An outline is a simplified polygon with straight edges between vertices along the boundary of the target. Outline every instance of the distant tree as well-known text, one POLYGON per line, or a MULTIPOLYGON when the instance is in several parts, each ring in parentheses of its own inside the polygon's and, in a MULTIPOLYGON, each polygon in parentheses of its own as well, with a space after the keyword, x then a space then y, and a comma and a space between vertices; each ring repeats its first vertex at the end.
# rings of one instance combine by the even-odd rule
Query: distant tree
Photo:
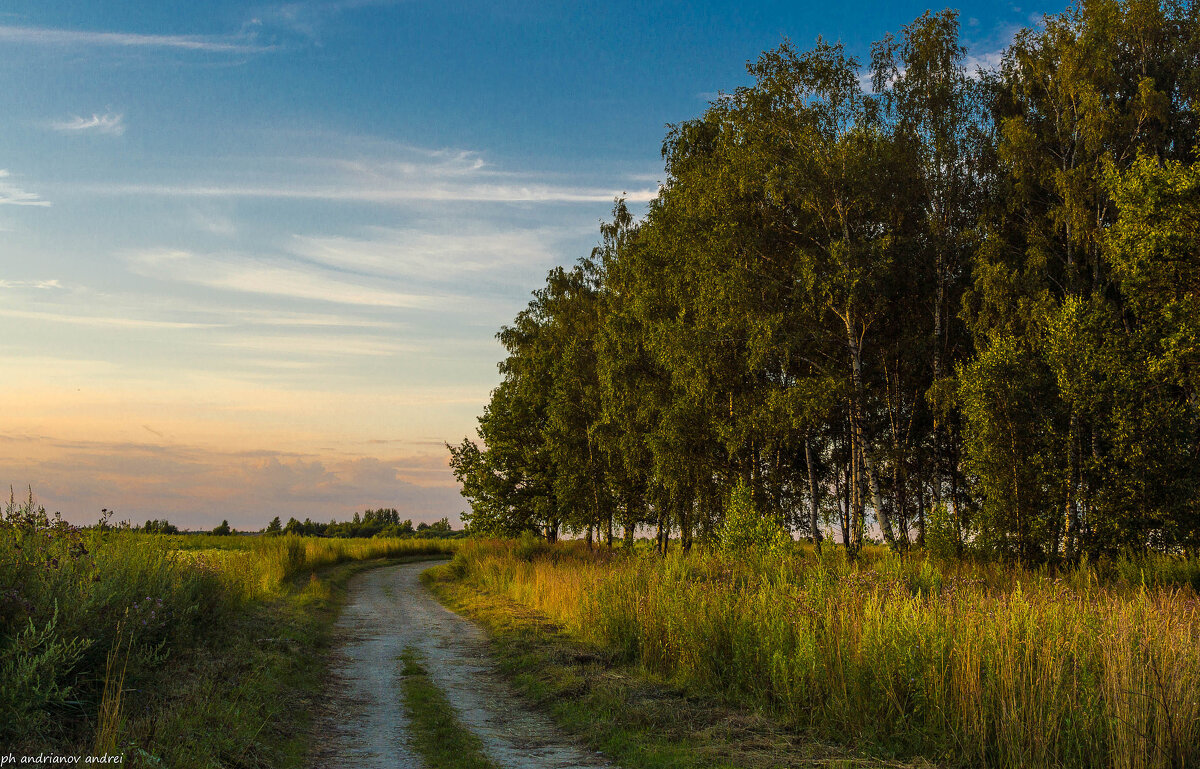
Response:
POLYGON ((277 534, 282 532, 282 524, 279 516, 275 516, 270 522, 266 528, 265 533, 268 534, 277 534))
POLYGON ((232 531, 227 520, 223 520, 220 525, 214 528, 211 533, 218 536, 230 535, 232 531))
POLYGON ((139 530, 146 533, 163 534, 178 534, 178 528, 165 519, 147 520, 142 528, 133 527, 135 531, 139 530))

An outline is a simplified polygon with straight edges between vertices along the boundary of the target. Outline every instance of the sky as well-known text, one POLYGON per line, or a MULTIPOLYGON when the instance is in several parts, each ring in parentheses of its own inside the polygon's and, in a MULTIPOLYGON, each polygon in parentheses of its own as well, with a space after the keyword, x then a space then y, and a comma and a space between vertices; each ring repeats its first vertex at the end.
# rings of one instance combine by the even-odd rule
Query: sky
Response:
MULTIPOLYGON (((475 420, 498 381, 496 331, 523 307, 550 269, 588 254, 617 194, 641 212, 664 176, 660 151, 667 124, 698 117, 716 95, 750 83, 745 62, 786 39, 803 48, 822 35, 866 59, 872 40, 899 29, 928 8, 914 2, 514 2, 307 0, 286 3, 6 0, 0 4, 0 440, 0 479, 76 524, 94 522, 106 508, 120 521, 165 517, 184 528, 261 528, 272 516, 344 520, 357 510, 393 506, 415 521, 452 520, 468 507, 449 470, 444 444, 474 434, 475 420)), ((1015 31, 1063 8, 975 2, 958 6, 972 63, 992 65, 1015 31)))

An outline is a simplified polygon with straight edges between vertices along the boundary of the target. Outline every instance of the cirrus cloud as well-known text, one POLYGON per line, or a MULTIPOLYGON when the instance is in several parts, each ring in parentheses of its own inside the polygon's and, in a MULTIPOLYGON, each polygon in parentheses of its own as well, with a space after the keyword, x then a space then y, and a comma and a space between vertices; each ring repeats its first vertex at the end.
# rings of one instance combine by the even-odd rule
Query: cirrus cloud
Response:
POLYGON ((172 49, 201 52, 236 54, 259 53, 273 50, 273 46, 260 45, 252 41, 229 36, 220 37, 208 36, 147 34, 120 32, 111 32, 0 25, 0 43, 69 47, 92 46, 128 48, 149 48, 172 49))
POLYGON ((45 207, 49 207, 51 203, 43 199, 37 194, 23 190, 10 181, 11 176, 9 171, 0 168, 0 205, 11 205, 45 207))
POLYGON ((73 134, 90 133, 117 136, 123 135, 125 128, 123 114, 107 112, 102 115, 94 113, 89 117, 73 116, 67 120, 50 122, 50 127, 54 130, 62 133, 73 134))

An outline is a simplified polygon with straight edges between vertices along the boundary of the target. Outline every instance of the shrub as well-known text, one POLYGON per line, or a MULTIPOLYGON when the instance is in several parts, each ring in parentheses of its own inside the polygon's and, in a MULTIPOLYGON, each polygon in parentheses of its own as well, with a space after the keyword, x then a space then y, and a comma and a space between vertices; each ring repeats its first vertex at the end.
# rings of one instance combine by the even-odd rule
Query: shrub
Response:
POLYGON ((779 556, 791 550, 792 541, 780 522, 760 512, 755 506, 751 491, 743 481, 739 481, 731 493, 725 512, 724 521, 718 536, 718 548, 725 556, 736 557, 751 555, 779 556))

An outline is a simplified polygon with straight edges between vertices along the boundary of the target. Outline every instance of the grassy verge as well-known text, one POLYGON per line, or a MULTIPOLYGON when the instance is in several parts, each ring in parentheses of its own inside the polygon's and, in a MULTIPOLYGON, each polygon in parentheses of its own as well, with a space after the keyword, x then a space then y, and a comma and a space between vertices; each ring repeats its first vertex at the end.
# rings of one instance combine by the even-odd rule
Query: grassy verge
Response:
POLYGON ((480 589, 463 580, 457 564, 442 564, 425 571, 422 579, 445 605, 482 625, 487 630, 495 658, 517 690, 551 715, 559 726, 618 765, 630 769, 697 769, 704 767, 763 769, 770 767, 839 767, 920 766, 860 755, 812 740, 767 716, 662 681, 635 666, 621 662, 611 650, 573 637, 540 613, 500 595, 480 589))
POLYGON ((171 660, 142 690, 121 728, 118 751, 126 753, 127 765, 183 767, 303 767, 306 761, 313 735, 313 716, 325 684, 334 623, 345 600, 347 581, 364 569, 440 557, 417 555, 398 558, 345 562, 290 579, 281 596, 242 610, 223 631, 219 644, 197 646, 171 660))
POLYGON ((874 553, 852 563, 833 547, 820 556, 801 546, 778 554, 747 552, 736 558, 703 551, 667 555, 590 551, 577 542, 535 548, 512 542, 467 542, 453 563, 467 585, 539 613, 578 641, 589 643, 615 660, 699 695, 765 714, 803 735, 887 758, 925 758, 956 767, 1182 767, 1200 763, 1200 600, 1183 576, 1195 573, 1200 562, 1184 559, 1090 565, 1059 571, 874 553))
POLYGON ((421 539, 338 540, 289 536, 174 538, 108 529, 81 530, 49 516, 31 499, 19 504, 11 499, 0 518, 0 745, 15 755, 124 755, 126 766, 217 767, 281 767, 301 765, 308 738, 308 720, 322 683, 330 631, 342 598, 342 586, 353 572, 372 564, 448 554, 457 544, 421 539))
POLYGON ((495 769, 495 765, 484 755, 481 741, 459 722, 451 705, 443 693, 431 680, 421 662, 418 652, 410 647, 401 654, 404 699, 410 722, 411 741, 414 748, 420 753, 429 769, 495 769))

